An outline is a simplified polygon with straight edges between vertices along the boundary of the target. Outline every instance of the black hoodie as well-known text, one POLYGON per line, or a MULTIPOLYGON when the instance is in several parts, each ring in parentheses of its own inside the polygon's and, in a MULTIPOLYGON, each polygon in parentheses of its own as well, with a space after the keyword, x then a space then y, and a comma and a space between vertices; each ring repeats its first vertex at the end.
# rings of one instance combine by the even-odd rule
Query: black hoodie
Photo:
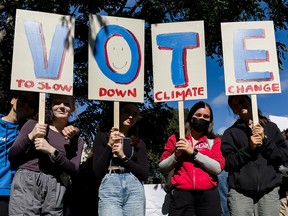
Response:
POLYGON ((276 124, 272 122, 268 122, 264 127, 265 139, 264 137, 262 146, 253 151, 249 146, 249 144, 251 133, 251 129, 247 126, 243 120, 239 119, 229 128, 223 133, 221 150, 226 160, 225 170, 229 172, 228 181, 229 187, 247 196, 255 198, 260 197, 274 189, 276 187, 280 185, 282 180, 279 171, 279 166, 288 160, 288 149, 285 143, 285 140, 276 124))

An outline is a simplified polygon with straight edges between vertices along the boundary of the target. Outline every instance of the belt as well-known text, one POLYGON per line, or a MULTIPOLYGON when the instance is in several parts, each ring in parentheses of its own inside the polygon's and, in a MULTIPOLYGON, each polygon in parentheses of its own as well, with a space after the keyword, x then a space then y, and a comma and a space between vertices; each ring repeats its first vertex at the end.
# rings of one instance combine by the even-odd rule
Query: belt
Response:
POLYGON ((107 173, 112 173, 119 174, 130 173, 130 171, 126 169, 110 169, 112 170, 107 170, 107 173))

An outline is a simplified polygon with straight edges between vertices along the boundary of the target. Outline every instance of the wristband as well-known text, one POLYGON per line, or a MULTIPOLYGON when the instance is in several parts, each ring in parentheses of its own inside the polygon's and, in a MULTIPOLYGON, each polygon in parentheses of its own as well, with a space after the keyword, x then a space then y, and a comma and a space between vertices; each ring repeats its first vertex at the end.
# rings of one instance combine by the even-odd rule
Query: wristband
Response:
POLYGON ((192 154, 193 155, 191 156, 195 158, 198 153, 198 150, 196 149, 194 149, 192 154))
POLYGON ((59 154, 58 150, 55 150, 55 152, 51 154, 50 155, 51 159, 53 160, 57 159, 56 158, 59 154))
POLYGON ((127 164, 129 160, 129 157, 128 159, 125 155, 125 157, 121 159, 121 160, 123 164, 127 164))

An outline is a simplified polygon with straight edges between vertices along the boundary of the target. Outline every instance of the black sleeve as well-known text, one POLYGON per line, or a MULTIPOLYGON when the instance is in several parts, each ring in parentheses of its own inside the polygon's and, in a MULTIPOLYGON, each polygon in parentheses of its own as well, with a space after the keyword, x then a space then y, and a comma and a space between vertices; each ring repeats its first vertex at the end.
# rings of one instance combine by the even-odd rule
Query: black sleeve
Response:
POLYGON ((249 146, 249 138, 245 132, 237 128, 230 128, 225 131, 222 137, 221 152, 222 150, 223 155, 225 158, 225 170, 228 171, 238 170, 242 167, 244 166, 255 158, 257 157, 257 152, 252 150, 249 146))
POLYGON ((95 176, 101 178, 104 176, 108 169, 110 161, 112 157, 113 156, 111 147, 107 144, 108 142, 108 138, 106 133, 99 132, 95 137, 93 144, 93 169, 95 176))
POLYGON ((145 181, 148 179, 149 173, 148 162, 147 155, 147 151, 145 143, 142 141, 140 141, 135 148, 137 153, 137 157, 136 158, 132 158, 132 160, 125 160, 122 162, 124 167, 128 169, 139 179, 143 181, 145 181))
POLYGON ((287 145, 284 138, 276 124, 272 123, 274 122, 270 122, 264 127, 265 138, 263 139, 263 143, 261 147, 261 153, 265 159, 266 158, 269 162, 270 160, 274 166, 279 166, 283 164, 288 161, 288 150, 287 145))

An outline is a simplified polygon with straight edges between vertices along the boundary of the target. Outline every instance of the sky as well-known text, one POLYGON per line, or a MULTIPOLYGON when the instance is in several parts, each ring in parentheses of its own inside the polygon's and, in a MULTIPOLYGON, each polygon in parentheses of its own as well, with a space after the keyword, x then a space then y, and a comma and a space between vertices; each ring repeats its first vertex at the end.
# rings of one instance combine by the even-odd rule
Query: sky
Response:
MULTIPOLYGON (((207 86, 208 90, 207 95, 207 99, 203 100, 208 103, 211 107, 213 111, 214 119, 214 132, 218 134, 223 134, 224 130, 233 124, 237 119, 229 107, 227 103, 228 98, 225 93, 224 72, 224 66, 220 67, 216 61, 211 59, 207 57, 206 60, 207 86)), ((281 86, 281 93, 271 94, 257 94, 257 102, 258 108, 267 118, 271 115, 276 116, 288 117, 288 64, 288 60, 285 61, 283 60, 284 65, 283 66, 284 70, 279 70, 281 86)), ((287 32, 283 31, 277 31, 275 34, 275 38, 276 42, 280 41, 288 47, 287 40, 287 32)), ((185 100, 184 103, 184 108, 190 109, 198 100, 185 100)), ((169 106, 177 107, 179 102, 168 102, 169 106)), ((287 129, 288 127, 288 118, 287 119, 287 129)), ((286 53, 286 57, 288 58, 288 53, 286 53)))

